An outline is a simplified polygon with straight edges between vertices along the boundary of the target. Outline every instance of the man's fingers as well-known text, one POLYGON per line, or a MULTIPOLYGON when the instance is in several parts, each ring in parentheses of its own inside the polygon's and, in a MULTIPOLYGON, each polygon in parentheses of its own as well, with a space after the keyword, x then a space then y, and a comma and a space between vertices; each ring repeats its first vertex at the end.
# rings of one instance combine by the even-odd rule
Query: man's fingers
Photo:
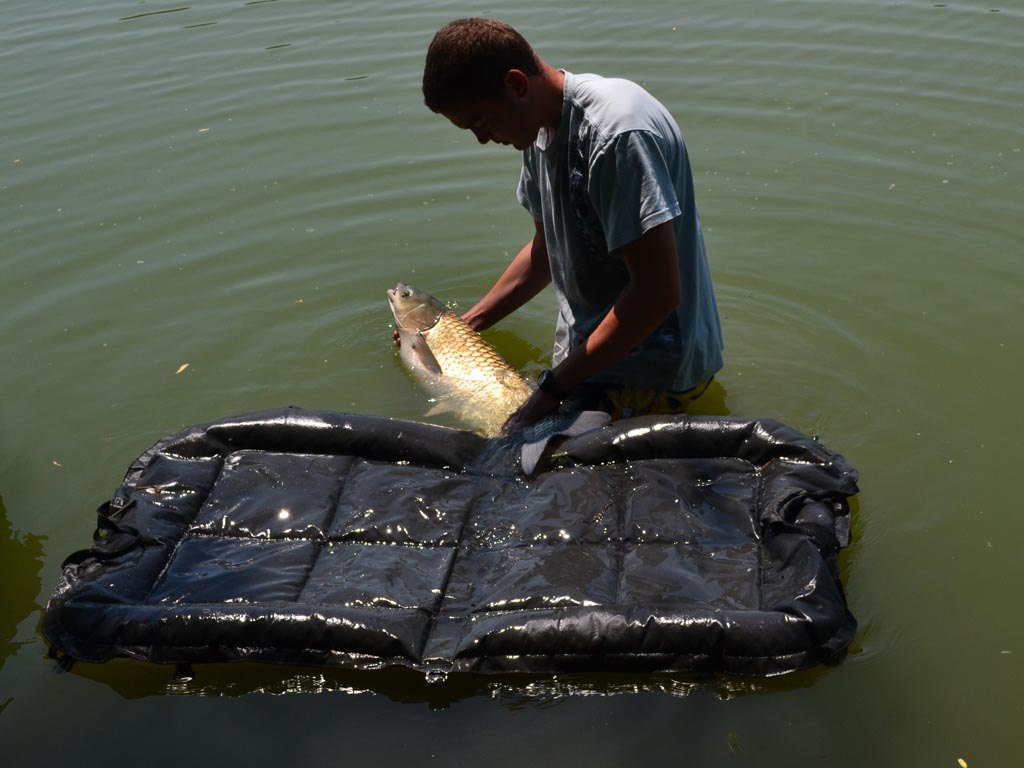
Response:
POLYGON ((524 428, 523 412, 526 406, 525 404, 515 411, 506 419, 501 428, 503 434, 508 435, 514 432, 519 431, 524 428))
POLYGON ((509 416, 502 425, 501 430, 503 434, 507 435, 515 430, 515 413, 514 415, 509 416))

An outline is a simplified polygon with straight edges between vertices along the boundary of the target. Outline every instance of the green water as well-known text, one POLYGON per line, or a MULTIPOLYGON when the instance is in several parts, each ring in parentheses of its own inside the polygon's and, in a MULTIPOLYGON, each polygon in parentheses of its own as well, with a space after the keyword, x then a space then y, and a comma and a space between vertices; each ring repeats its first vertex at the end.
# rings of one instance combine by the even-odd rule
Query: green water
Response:
MULTIPOLYGON (((1022 452, 1019 406, 1024 283, 1024 10, 1016 4, 797 0, 610 3, 559 7, 533 2, 481 7, 457 2, 91 2, 8 0, 0 33, 0 308, 0 513, 0 760, 11 766, 120 762, 272 765, 364 761, 385 765, 651 764, 793 766, 1010 766, 1023 761, 1024 620, 1018 607, 1024 526, 1014 479, 1022 452), (428 688, 412 673, 359 674, 248 665, 199 668, 193 681, 175 680, 166 668, 123 661, 56 674, 39 631, 40 616, 65 556, 90 541, 96 505, 110 496, 129 462, 157 438, 188 424, 286 404, 418 419, 428 407, 394 356, 384 289, 404 279, 464 307, 481 295, 533 226, 513 198, 519 156, 507 148, 483 147, 422 107, 418 89, 423 53, 433 31, 450 18, 486 12, 514 23, 556 66, 633 78, 672 109, 688 142, 726 336, 725 407, 734 415, 777 418, 821 438, 862 470, 852 544, 840 564, 860 630, 843 665, 766 681, 672 678, 459 678, 428 688)), ((553 331, 554 299, 546 293, 488 335, 515 364, 535 373, 544 363, 553 331)))

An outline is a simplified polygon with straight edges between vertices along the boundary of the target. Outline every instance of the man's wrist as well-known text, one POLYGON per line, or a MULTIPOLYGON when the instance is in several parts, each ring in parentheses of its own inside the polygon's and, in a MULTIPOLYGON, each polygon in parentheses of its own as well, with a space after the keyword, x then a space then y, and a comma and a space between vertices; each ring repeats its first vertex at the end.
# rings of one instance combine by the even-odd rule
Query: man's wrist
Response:
POLYGON ((554 372, 550 369, 546 369, 538 376, 538 389, 552 396, 560 401, 564 401, 571 394, 571 390, 562 387, 556 378, 554 372))

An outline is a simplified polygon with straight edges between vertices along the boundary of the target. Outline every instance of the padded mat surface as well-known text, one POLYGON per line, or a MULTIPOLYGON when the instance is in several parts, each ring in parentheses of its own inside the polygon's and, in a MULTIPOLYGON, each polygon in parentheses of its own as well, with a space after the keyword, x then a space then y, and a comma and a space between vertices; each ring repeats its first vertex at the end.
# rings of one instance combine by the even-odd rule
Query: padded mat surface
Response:
POLYGON ((546 469, 530 479, 480 460, 501 446, 466 432, 382 418, 286 408, 185 429, 161 441, 135 461, 111 501, 101 507, 93 546, 69 557, 47 609, 43 630, 54 647, 77 659, 97 662, 124 655, 163 663, 248 659, 372 668, 395 663, 442 675, 449 671, 685 670, 766 675, 839 660, 856 631, 837 576, 836 555, 848 541, 848 496, 856 492, 856 471, 842 458, 801 433, 775 422, 703 417, 650 417, 621 421, 567 441, 546 469))

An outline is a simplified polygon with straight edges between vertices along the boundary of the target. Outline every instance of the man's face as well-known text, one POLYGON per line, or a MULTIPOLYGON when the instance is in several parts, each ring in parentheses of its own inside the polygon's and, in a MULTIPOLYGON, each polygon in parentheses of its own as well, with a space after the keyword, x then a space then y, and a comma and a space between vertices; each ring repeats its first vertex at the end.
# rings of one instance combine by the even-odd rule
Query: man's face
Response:
POLYGON ((443 113, 456 127, 472 131, 479 142, 485 144, 491 141, 505 145, 510 145, 521 151, 527 148, 536 138, 539 128, 529 117, 529 112, 520 100, 507 99, 491 99, 458 105, 443 113))

